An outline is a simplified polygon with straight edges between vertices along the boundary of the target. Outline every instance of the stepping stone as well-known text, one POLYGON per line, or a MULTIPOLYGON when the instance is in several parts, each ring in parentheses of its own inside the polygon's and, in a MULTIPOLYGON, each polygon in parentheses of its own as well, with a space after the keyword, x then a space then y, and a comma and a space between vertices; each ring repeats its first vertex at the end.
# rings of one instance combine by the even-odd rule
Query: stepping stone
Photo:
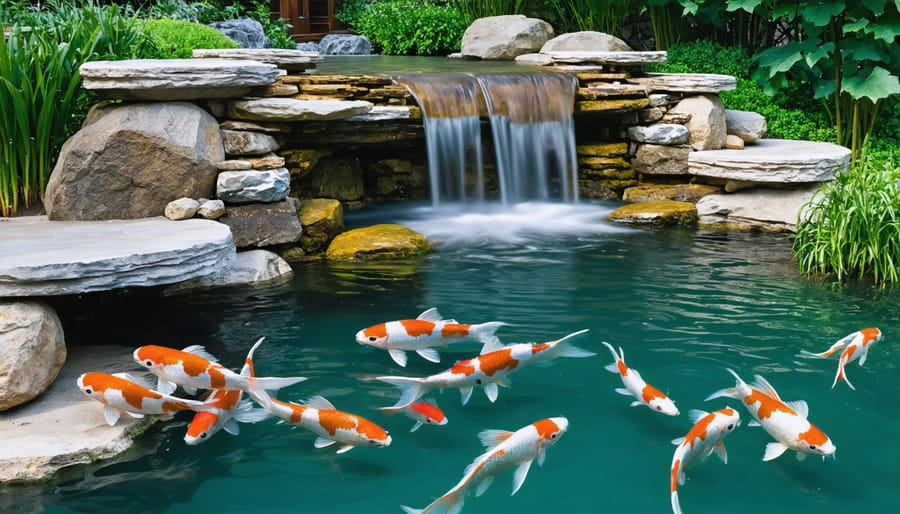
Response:
POLYGON ((136 286, 152 286, 179 282, 212 273, 229 264, 236 254, 230 228, 216 221, 197 219, 174 221, 162 217, 108 221, 48 221, 45 216, 0 218, 0 297, 45 296, 74 294, 136 286))
POLYGON ((239 97, 245 95, 254 87, 272 84, 279 75, 284 73, 274 65, 250 60, 222 59, 136 59, 119 61, 92 61, 83 64, 80 69, 85 89, 103 92, 107 97, 166 101, 239 97))
POLYGON ((716 93, 736 89, 736 79, 732 76, 720 74, 679 74, 645 73, 638 77, 631 77, 625 82, 644 85, 649 92, 709 93, 716 93))
POLYGON ((830 143, 805 141, 770 139, 759 139, 755 143, 747 144, 743 150, 719 150, 691 152, 688 156, 688 173, 694 175, 757 183, 802 183, 832 181, 837 174, 848 170, 850 161, 850 149, 830 143))
POLYGON ((647 64, 664 63, 667 59, 667 52, 663 51, 551 51, 549 52, 542 52, 550 57, 554 63, 569 64, 591 64, 625 66, 642 66, 647 64))
POLYGON ((235 49, 196 49, 192 51, 193 58, 250 60, 274 65, 282 69, 293 71, 297 71, 315 68, 316 63, 320 63, 323 59, 319 52, 311 52, 299 50, 271 48, 263 49, 239 48, 235 49))

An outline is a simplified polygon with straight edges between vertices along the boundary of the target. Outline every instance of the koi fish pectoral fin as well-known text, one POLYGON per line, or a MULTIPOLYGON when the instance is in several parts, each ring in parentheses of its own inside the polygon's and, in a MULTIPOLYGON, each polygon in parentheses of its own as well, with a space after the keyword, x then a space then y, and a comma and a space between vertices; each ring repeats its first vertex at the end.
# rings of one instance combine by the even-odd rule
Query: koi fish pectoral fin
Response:
POLYGON ((515 495, 524 483, 531 465, 532 460, 528 460, 520 465, 516 470, 514 474, 513 481, 513 485, 511 495, 515 495))
POLYGON ((728 461, 727 451, 723 443, 719 440, 713 448, 715 453, 725 465, 728 461))
POLYGON ((801 417, 807 419, 809 412, 809 408, 807 402, 803 400, 794 401, 786 402, 787 406, 792 409, 801 417))
POLYGON ((462 405, 466 405, 471 397, 473 389, 472 387, 462 387, 460 389, 461 397, 461 401, 462 405))
POLYGON ((337 450, 336 454, 342 454, 347 452, 353 449, 355 447, 352 445, 344 445, 337 450))
POLYGON ((621 395, 628 396, 633 396, 632 394, 628 389, 624 388, 617 388, 616 387, 615 392, 621 395))
POLYGON ((492 484, 495 476, 488 476, 482 480, 478 485, 475 491, 475 497, 479 497, 484 494, 484 493, 492 484))
POLYGON ((536 460, 539 466, 542 466, 546 458, 546 451, 543 451, 543 450, 539 452, 537 457, 536 460))
POLYGON ((108 425, 113 426, 115 425, 120 417, 121 413, 122 412, 118 409, 104 404, 103 411, 104 418, 108 425))
POLYGON ((640 401, 634 400, 636 401, 631 402, 630 406, 633 407, 635 407, 645 405, 640 401))
POLYGON ((156 391, 157 391, 165 395, 171 395, 177 388, 177 384, 166 380, 162 377, 158 377, 157 382, 156 391))
POLYGON ((748 427, 761 427, 761 425, 758 420, 753 419, 748 422, 748 427))
POLYGON ((317 437, 314 442, 314 447, 318 449, 326 448, 336 443, 334 440, 328 439, 321 437, 317 437))
POLYGON ((619 370, 616 362, 614 362, 610 364, 605 366, 604 369, 610 372, 617 374, 619 374, 619 370))
POLYGON ((866 360, 868 351, 868 347, 867 346, 862 348, 859 358, 858 363, 859 366, 863 366, 866 360))
POLYGON ((431 362, 436 363, 440 363, 440 356, 437 350, 433 348, 423 348, 416 350, 416 353, 425 359, 431 362))
POLYGON ((802 452, 797 452, 796 457, 798 461, 802 461, 806 459, 807 454, 802 452))
POLYGON ((764 456, 762 460, 767 462, 775 459, 782 455, 788 448, 787 446, 782 443, 778 442, 772 442, 767 444, 765 451, 764 456))
POLYGON ((499 391, 497 384, 495 382, 491 382, 484 385, 484 391, 486 396, 491 403, 494 403, 498 397, 499 391))
POLYGON ((234 418, 231 418, 223 425, 222 429, 228 433, 235 436, 239 435, 240 431, 239 424, 234 418))
POLYGON ((485 449, 490 450, 499 445, 511 437, 514 433, 509 431, 496 429, 490 429, 482 431, 478 435, 478 437, 485 449))
POLYGON ((410 430, 410 432, 414 432, 423 425, 422 424, 422 423, 417 421, 412 427, 410 430))
POLYGON ((389 354, 394 362, 398 364, 398 365, 402 367, 406 367, 407 361, 407 357, 406 353, 402 350, 394 349, 390 349, 389 354))

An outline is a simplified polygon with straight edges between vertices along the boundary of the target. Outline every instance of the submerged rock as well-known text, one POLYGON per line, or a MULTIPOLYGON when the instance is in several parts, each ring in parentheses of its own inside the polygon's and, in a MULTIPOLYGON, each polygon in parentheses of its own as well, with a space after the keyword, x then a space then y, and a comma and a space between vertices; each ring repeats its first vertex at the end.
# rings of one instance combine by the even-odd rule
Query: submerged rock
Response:
POLYGON ((607 216, 610 221, 642 225, 651 226, 694 226, 698 220, 697 208, 693 203, 670 200, 651 200, 653 201, 638 202, 626 205, 617 209, 607 216))
POLYGON ((344 230, 343 207, 338 200, 326 198, 316 198, 303 200, 299 213, 300 222, 303 227, 303 233, 299 245, 306 255, 324 252, 331 241, 344 230))
POLYGON ((327 259, 338 261, 363 261, 397 259, 415 257, 426 253, 431 249, 431 245, 424 236, 404 226, 392 224, 381 224, 372 226, 346 231, 333 239, 326 252, 327 259))
POLYGON ((707 195, 721 192, 721 188, 713 185, 699 184, 644 184, 628 188, 624 191, 622 199, 629 202, 643 202, 655 200, 675 200, 675 201, 696 203, 703 197, 707 195))

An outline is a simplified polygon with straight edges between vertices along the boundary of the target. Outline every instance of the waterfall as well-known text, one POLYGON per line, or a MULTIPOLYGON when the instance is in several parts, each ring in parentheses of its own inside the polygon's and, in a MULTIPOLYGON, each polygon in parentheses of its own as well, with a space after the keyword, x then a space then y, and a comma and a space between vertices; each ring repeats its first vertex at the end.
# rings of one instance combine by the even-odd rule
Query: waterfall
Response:
POLYGON ((486 202, 484 168, 481 144, 481 116, 489 117, 495 151, 495 163, 499 185, 500 201, 505 206, 531 200, 559 200, 573 202, 578 200, 577 162, 575 150, 573 112, 576 78, 570 75, 550 73, 530 74, 493 74, 476 76, 462 73, 411 74, 394 77, 398 82, 406 86, 419 104, 423 113, 432 201, 435 208, 446 202, 486 202))

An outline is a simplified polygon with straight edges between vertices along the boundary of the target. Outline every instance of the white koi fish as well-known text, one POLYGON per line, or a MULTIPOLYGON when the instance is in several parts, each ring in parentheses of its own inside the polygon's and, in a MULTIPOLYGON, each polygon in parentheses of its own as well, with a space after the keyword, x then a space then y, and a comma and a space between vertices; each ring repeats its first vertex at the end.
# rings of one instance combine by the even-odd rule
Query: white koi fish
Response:
POLYGON ((706 401, 721 397, 726 397, 741 400, 755 419, 747 425, 752 426, 761 426, 775 441, 767 445, 762 461, 773 460, 789 449, 796 451, 798 460, 803 460, 807 454, 820 455, 824 458, 835 453, 836 447, 825 433, 808 421, 808 405, 804 400, 783 403, 774 387, 759 375, 755 375, 755 381, 752 386, 747 384, 731 369, 726 370, 736 378, 736 387, 719 390, 708 396, 706 401))
POLYGON ((200 401, 179 398, 158 392, 142 385, 139 379, 127 373, 110 374, 99 372, 89 372, 79 376, 76 382, 80 390, 89 397, 103 404, 103 412, 105 420, 110 426, 115 425, 122 413, 126 413, 135 418, 141 418, 145 415, 162 415, 166 417, 171 417, 177 412, 187 410, 202 411, 210 408, 200 401))
POLYGON ((832 387, 833 389, 839 381, 845 381, 850 388, 856 390, 845 374, 845 366, 849 363, 858 359, 861 367, 865 362, 868 351, 873 344, 881 340, 882 334, 878 328, 870 327, 858 331, 848 335, 833 344, 826 352, 814 353, 803 350, 800 356, 809 357, 827 358, 839 350, 843 349, 840 355, 837 372, 832 387))
POLYGON ((623 350, 619 347, 619 353, 608 343, 604 341, 603 344, 608 347, 615 361, 604 368, 613 373, 619 374, 625 387, 614 389, 619 394, 636 398, 630 405, 635 406, 644 405, 653 410, 671 416, 679 416, 679 411, 672 400, 658 389, 645 382, 637 370, 628 367, 625 363, 623 350))
MULTIPOLYGON (((250 400, 242 400, 243 391, 236 389, 214 389, 203 403, 212 408, 206 411, 197 412, 187 428, 184 438, 185 443, 189 445, 197 445, 207 440, 218 431, 222 429, 233 435, 239 435, 239 427, 238 422, 253 423, 266 419, 271 415, 267 409, 255 408, 250 400)), ((257 347, 263 342, 264 338, 260 338, 249 351, 240 375, 254 377, 253 354, 257 347)))
POLYGON ((677 446, 673 455, 670 476, 671 503, 674 514, 682 514, 679 502, 677 488, 685 482, 685 469, 697 458, 704 460, 714 451, 720 458, 727 465, 727 454, 722 439, 740 425, 740 417, 738 412, 731 408, 727 407, 711 413, 698 410, 692 410, 688 413, 690 420, 694 424, 685 437, 677 438, 671 442, 677 446))
POLYGON ((424 424, 443 425, 447 424, 448 420, 442 410, 437 406, 431 403, 424 401, 417 401, 405 407, 381 407, 380 410, 389 413, 402 412, 412 419, 416 422, 410 430, 410 432, 414 432, 424 424))
POLYGON ((487 430, 480 433, 479 438, 487 451, 478 457, 465 469, 463 478, 449 491, 423 509, 416 509, 405 506, 400 507, 408 514, 421 514, 433 512, 456 514, 461 511, 467 495, 474 490, 477 497, 482 495, 492 483, 495 476, 510 469, 516 468, 513 480, 512 496, 520 489, 526 478, 532 462, 536 460, 539 466, 544 462, 546 449, 556 443, 568 429, 568 420, 564 417, 555 417, 541 420, 526 426, 514 432, 499 430, 487 430))
POLYGON ((135 361, 147 368, 158 377, 157 389, 169 395, 180 384, 187 392, 192 393, 197 389, 239 389, 246 392, 253 388, 269 390, 276 390, 306 380, 305 377, 282 378, 278 377, 250 377, 239 374, 223 366, 201 346, 197 345, 187 347, 182 350, 153 345, 138 347, 133 354, 135 361))
POLYGON ((475 387, 483 387, 488 400, 494 403, 499 393, 498 385, 509 386, 507 376, 529 364, 561 357, 589 357, 597 354, 569 345, 572 339, 589 331, 585 329, 573 333, 555 341, 537 344, 527 343, 513 344, 500 349, 458 362, 449 369, 437 374, 421 378, 392 376, 381 376, 375 378, 401 388, 401 397, 393 407, 398 408, 406 407, 433 389, 460 388, 463 406, 468 402, 475 387))
POLYGON ((393 321, 378 324, 359 331, 356 335, 356 341, 360 344, 388 350, 391 357, 399 366, 405 367, 407 362, 406 351, 414 351, 426 360, 437 363, 441 361, 439 354, 433 347, 439 347, 460 341, 473 340, 484 343, 482 354, 502 346, 494 334, 498 328, 507 324, 502 322, 490 322, 478 324, 461 324, 451 319, 442 319, 436 308, 430 308, 419 315, 416 319, 393 321))
POLYGON ((304 428, 318 435, 314 443, 314 448, 324 448, 339 443, 338 454, 344 453, 358 446, 385 447, 391 445, 391 437, 382 427, 360 416, 338 410, 326 399, 318 395, 311 398, 303 405, 285 402, 272 398, 264 391, 249 390, 248 394, 256 401, 275 416, 290 424, 304 428))

